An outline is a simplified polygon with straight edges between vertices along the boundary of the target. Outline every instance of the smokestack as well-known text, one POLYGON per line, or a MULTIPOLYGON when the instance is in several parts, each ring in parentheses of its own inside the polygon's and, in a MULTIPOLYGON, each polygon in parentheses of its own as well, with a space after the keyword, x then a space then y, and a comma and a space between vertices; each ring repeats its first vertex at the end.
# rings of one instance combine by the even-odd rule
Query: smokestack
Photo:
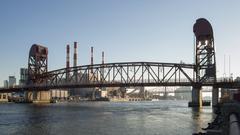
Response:
MULTIPOLYGON (((91 65, 93 65, 93 47, 91 47, 91 65)), ((93 69, 91 69, 91 73, 93 73, 93 69)))
POLYGON ((104 50, 102 53, 102 64, 104 64, 104 50))
POLYGON ((93 65, 93 47, 91 47, 91 65, 93 65))
POLYGON ((70 66, 70 47, 71 46, 67 45, 66 50, 66 68, 68 69, 70 66))
POLYGON ((70 60, 70 47, 71 46, 67 45, 66 50, 66 81, 70 80, 69 79, 69 74, 70 60))
POLYGON ((76 67, 77 65, 77 42, 74 42, 74 64, 73 62, 74 65, 72 66, 76 67))
POLYGON ((103 63, 101 70, 101 77, 100 75, 101 79, 101 83, 104 79, 104 51, 102 51, 102 65, 103 63))

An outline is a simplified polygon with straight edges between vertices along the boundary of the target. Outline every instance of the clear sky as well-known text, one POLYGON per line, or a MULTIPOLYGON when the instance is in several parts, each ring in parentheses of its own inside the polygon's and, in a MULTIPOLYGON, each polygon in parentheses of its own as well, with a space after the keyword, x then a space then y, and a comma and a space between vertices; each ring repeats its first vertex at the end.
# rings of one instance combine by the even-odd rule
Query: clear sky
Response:
MULTIPOLYGON (((224 63, 223 59, 226 54, 226 71, 228 75, 228 56, 231 55, 231 72, 236 76, 240 76, 240 44, 239 40, 240 36, 240 0, 173 0, 87 0, 83 1, 79 0, 0 0, 0 85, 3 85, 3 80, 8 79, 8 75, 15 75, 19 79, 19 71, 20 67, 27 67, 28 55, 31 45, 35 43, 44 45, 49 48, 49 70, 57 69, 65 67, 66 48, 66 44, 71 44, 71 54, 73 51, 73 41, 79 42, 78 57, 78 65, 90 64, 90 47, 94 45, 94 63, 101 63, 101 51, 105 51, 106 58, 106 62, 150 61, 159 62, 180 62, 181 60, 187 63, 193 63, 193 36, 192 28, 196 19, 202 17, 208 19, 213 26, 217 58, 217 65, 218 77, 223 75, 224 63)), ((74 57, 72 53, 71 59, 74 57)))

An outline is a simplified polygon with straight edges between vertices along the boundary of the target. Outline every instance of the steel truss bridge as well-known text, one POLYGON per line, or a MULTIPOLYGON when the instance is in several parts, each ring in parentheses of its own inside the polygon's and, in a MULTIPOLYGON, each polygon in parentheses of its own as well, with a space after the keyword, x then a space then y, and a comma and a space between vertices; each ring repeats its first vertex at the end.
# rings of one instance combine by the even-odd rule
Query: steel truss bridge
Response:
POLYGON ((52 89, 78 88, 115 87, 145 86, 190 86, 198 88, 204 86, 212 86, 216 88, 240 88, 240 83, 221 80, 217 80, 216 73, 216 64, 214 44, 213 31, 210 23, 205 19, 199 18, 194 25, 193 30, 195 34, 195 63, 193 64, 162 63, 154 62, 136 62, 116 63, 94 64, 82 66, 68 67, 52 71, 48 71, 48 48, 35 44, 30 48, 28 63, 28 81, 27 85, 21 86, 17 86, 10 88, 0 88, 0 92, 35 91, 44 91, 52 89))
POLYGON ((195 65, 189 64, 163 63, 151 62, 128 62, 124 63, 112 63, 102 64, 88 65, 75 67, 65 68, 48 72, 44 74, 37 76, 42 79, 46 83, 39 84, 35 84, 24 86, 17 86, 13 88, 1 89, 0 92, 15 92, 20 91, 43 90, 55 89, 74 88, 80 88, 113 87, 119 87, 142 86, 199 86, 197 85, 206 86, 211 86, 225 88, 240 88, 240 83, 223 80, 219 80, 218 82, 210 81, 206 81, 199 84, 194 77, 194 70, 195 65))

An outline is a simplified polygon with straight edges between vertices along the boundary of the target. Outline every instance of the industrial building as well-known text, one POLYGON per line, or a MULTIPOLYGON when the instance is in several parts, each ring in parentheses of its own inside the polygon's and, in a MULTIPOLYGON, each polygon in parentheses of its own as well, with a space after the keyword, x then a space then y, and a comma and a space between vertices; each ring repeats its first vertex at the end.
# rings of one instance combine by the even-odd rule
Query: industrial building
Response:
POLYGON ((191 100, 192 99, 191 94, 191 87, 185 87, 187 86, 183 87, 185 86, 181 87, 180 87, 175 90, 176 91, 175 94, 175 98, 179 99, 180 100, 191 100))
POLYGON ((68 95, 68 90, 58 89, 55 89, 51 90, 51 91, 50 95, 52 99, 53 99, 62 100, 60 99, 64 100, 68 98, 69 94, 68 95))
MULTIPOLYGON (((73 88, 75 89, 70 89, 69 94, 69 96, 74 97, 88 97, 92 95, 95 90, 95 88, 73 88)), ((74 46, 73 63, 73 67, 77 67, 78 66, 77 61, 78 63, 78 43, 76 42, 74 42, 74 46)), ((69 69, 70 67, 70 45, 67 45, 66 50, 66 69, 69 69)), ((75 77, 81 76, 85 76, 83 77, 87 82, 87 78, 91 78, 87 76, 91 76, 92 72, 89 75, 76 72, 75 72, 73 73, 75 77)), ((93 65, 93 47, 91 47, 91 65, 93 65)), ((68 79, 68 74, 67 77, 68 79)))

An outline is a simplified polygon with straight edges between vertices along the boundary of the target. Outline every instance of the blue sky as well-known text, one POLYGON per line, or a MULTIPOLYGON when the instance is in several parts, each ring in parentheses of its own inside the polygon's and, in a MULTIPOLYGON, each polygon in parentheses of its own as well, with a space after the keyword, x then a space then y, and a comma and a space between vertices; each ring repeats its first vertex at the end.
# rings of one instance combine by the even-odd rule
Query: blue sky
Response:
MULTIPOLYGON (((240 1, 234 0, 229 1, 225 0, 202 0, 200 1, 194 0, 99 0, 20 0, 0 0, 0 60, 1 64, 0 69, 0 85, 3 85, 3 80, 7 79, 9 75, 16 75, 19 79, 19 71, 20 67, 27 67, 28 55, 29 50, 32 44, 36 43, 49 47, 49 70, 57 69, 65 67, 65 50, 66 44, 71 44, 71 54, 73 51, 73 41, 79 42, 78 57, 78 65, 90 64, 90 47, 94 45, 94 63, 100 63, 101 59, 101 51, 105 51, 106 58, 106 62, 148 61, 161 62, 180 62, 181 60, 187 63, 193 63, 193 36, 192 27, 197 18, 203 17, 209 20, 213 27, 214 32, 217 57, 217 64, 218 76, 223 76, 223 59, 225 54, 228 63, 228 55, 231 55, 231 72, 236 76, 240 76, 240 65, 239 58, 240 44, 238 40, 240 37, 240 1)), ((226 70, 228 74, 228 64, 226 70)))

